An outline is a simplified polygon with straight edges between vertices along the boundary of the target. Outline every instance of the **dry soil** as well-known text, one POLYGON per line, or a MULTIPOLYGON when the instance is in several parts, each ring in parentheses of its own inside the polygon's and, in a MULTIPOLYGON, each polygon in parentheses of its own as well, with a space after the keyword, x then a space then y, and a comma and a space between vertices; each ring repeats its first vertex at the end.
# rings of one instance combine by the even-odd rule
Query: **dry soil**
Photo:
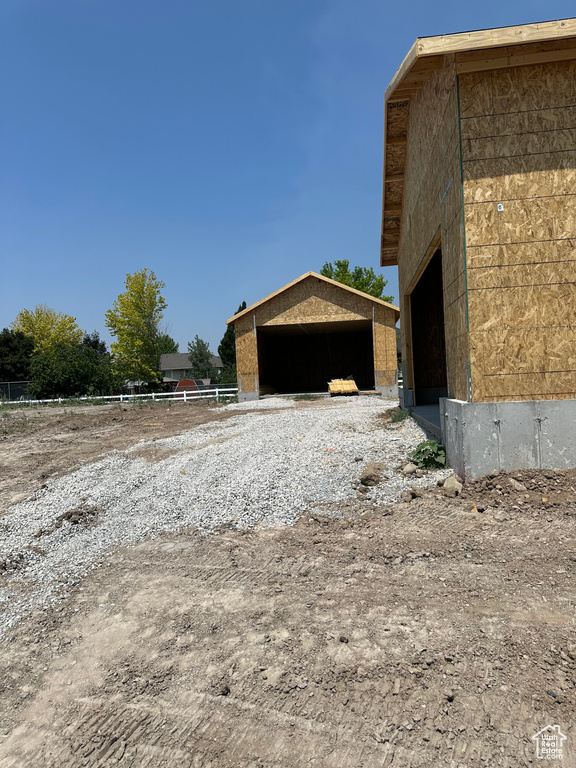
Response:
MULTIPOLYGON (((532 736, 547 725, 559 724, 564 736, 564 759, 551 765, 576 766, 576 659, 575 614, 576 472, 525 472, 498 476, 467 484, 459 497, 447 499, 437 487, 410 501, 376 509, 360 501, 338 510, 345 518, 328 517, 325 510, 303 516, 296 527, 263 531, 222 530, 208 537, 191 530, 160 537, 114 553, 54 609, 34 614, 11 630, 0 663, 0 762, 1 768, 103 766, 226 768, 316 767, 321 768, 526 766, 539 764, 532 736)), ((150 428, 163 437, 228 414, 184 405, 176 409, 125 411, 112 409, 38 416, 22 431, 7 432, 2 439, 2 498, 33 491, 46 472, 63 473, 107 450, 150 437, 150 428)))

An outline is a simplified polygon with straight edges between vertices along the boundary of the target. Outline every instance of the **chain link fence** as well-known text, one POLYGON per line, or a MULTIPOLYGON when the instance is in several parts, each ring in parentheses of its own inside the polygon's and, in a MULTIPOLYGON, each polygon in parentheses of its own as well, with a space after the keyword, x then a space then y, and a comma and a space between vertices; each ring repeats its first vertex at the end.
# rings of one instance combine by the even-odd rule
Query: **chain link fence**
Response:
POLYGON ((28 392, 30 381, 18 381, 14 382, 0 382, 0 399, 11 401, 27 400, 31 398, 28 392))

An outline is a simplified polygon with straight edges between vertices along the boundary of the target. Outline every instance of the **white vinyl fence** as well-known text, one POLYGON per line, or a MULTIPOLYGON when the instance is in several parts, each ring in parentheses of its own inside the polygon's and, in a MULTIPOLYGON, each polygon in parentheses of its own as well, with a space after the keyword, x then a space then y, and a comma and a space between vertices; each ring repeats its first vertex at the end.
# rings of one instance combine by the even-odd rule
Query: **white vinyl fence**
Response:
POLYGON ((34 400, 6 401, 0 400, 0 407, 4 405, 20 405, 25 406, 51 404, 82 403, 82 401, 95 402, 128 402, 141 400, 162 401, 180 401, 187 402, 202 399, 215 399, 237 396, 238 387, 216 387, 210 389, 179 391, 175 392, 139 394, 129 395, 125 394, 112 396, 86 396, 75 398, 65 398, 34 400))

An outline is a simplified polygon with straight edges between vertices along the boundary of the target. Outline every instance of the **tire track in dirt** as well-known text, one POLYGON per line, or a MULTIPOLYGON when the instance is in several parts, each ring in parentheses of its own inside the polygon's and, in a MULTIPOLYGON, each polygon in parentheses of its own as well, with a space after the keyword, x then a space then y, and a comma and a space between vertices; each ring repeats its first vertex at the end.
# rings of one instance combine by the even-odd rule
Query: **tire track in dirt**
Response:
MULTIPOLYGON (((69 768, 121 765, 149 768, 271 768, 313 765, 317 768, 437 768, 475 768, 486 765, 516 768, 535 760, 531 735, 549 721, 559 722, 571 741, 576 736, 573 725, 576 706, 576 656, 570 648, 573 637, 574 591, 570 560, 576 541, 575 520, 552 510, 552 522, 512 514, 493 523, 464 503, 426 498, 396 506, 391 516, 375 510, 358 519, 342 520, 306 515, 293 529, 245 533, 225 529, 209 537, 186 531, 117 552, 106 566, 90 575, 72 595, 59 615, 37 616, 18 629, 10 646, 13 660, 3 659, 4 674, 37 691, 19 705, 19 723, 0 747, 1 768, 35 765, 69 768), (26 644, 44 628, 42 647, 26 644), (71 639, 71 644, 53 647, 55 637, 71 639), (37 660, 29 666, 29 648, 38 648, 37 660)), ((16 705, 13 699, 0 700, 2 718, 16 705)))

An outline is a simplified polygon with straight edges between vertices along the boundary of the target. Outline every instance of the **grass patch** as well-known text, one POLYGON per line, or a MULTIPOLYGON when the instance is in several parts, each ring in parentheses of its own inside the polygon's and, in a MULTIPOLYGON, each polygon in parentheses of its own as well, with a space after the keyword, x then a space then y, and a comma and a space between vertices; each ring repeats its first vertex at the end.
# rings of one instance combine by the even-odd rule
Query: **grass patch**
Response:
POLYGON ((304 394, 306 393, 302 394, 295 395, 291 398, 295 401, 302 401, 317 400, 322 398, 322 395, 314 394, 304 394))
POLYGON ((399 407, 396 407, 392 409, 385 412, 383 416, 383 419, 386 424, 392 424, 399 423, 405 420, 411 416, 411 412, 407 409, 403 409, 399 407))

